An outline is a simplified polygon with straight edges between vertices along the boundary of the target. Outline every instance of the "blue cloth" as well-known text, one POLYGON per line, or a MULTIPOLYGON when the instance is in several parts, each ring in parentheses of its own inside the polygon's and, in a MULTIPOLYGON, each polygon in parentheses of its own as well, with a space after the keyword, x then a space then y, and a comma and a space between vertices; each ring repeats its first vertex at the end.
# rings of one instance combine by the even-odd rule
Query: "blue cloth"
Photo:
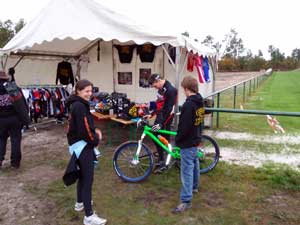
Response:
POLYGON ((78 158, 79 158, 82 151, 85 147, 87 144, 87 142, 83 140, 79 141, 70 146, 69 147, 69 151, 72 156, 74 152, 75 153, 78 160, 78 158))
POLYGON ((180 150, 181 158, 181 178, 182 186, 180 196, 181 202, 185 203, 190 202, 191 202, 193 194, 193 189, 198 189, 199 187, 200 171, 200 165, 198 155, 197 156, 198 151, 197 147, 193 147, 191 148, 182 149, 180 150))
POLYGON ((206 56, 203 60, 202 66, 203 66, 204 77, 206 82, 210 82, 209 71, 209 61, 207 57, 206 56))
MULTIPOLYGON (((77 159, 79 159, 81 153, 87 144, 87 142, 83 140, 82 140, 80 141, 79 141, 70 146, 69 147, 69 152, 72 156, 75 153, 77 159)), ((99 151, 95 148, 94 147, 94 152, 96 156, 100 156, 101 155, 99 151)), ((98 163, 98 161, 94 161, 94 164, 97 165, 98 163)))

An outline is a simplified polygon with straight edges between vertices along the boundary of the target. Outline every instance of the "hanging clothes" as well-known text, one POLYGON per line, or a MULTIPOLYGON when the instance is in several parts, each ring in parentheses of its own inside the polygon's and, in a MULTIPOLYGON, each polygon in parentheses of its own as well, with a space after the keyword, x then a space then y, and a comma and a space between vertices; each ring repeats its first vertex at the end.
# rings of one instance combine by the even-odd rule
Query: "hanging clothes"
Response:
POLYGON ((120 62, 123 63, 131 63, 133 55, 134 47, 135 49, 136 45, 114 45, 114 47, 118 50, 119 58, 120 62))
POLYGON ((53 117, 57 119, 61 119, 67 117, 67 113, 66 100, 69 95, 69 93, 62 87, 46 88, 40 87, 38 88, 23 88, 22 91, 27 102, 30 116, 31 120, 37 123, 39 119, 46 117, 53 117))
POLYGON ((87 53, 84 53, 86 54, 82 54, 79 58, 80 70, 80 72, 86 73, 88 70, 88 64, 90 61, 89 57, 87 53))
POLYGON ((199 81, 201 83, 205 83, 205 78, 202 64, 203 58, 203 57, 198 55, 197 53, 195 56, 194 54, 194 60, 195 66, 197 70, 199 81))
POLYGON ((152 44, 145 44, 143 45, 139 45, 137 48, 137 53, 140 57, 141 62, 149 62, 149 63, 153 62, 155 56, 155 52, 157 47, 152 44))
POLYGON ((189 72, 193 72, 194 62, 194 56, 193 52, 189 52, 188 55, 187 69, 189 72))
POLYGON ((71 64, 70 63, 66 61, 61 61, 63 62, 58 63, 57 69, 56 84, 58 84, 58 79, 60 83, 60 84, 67 85, 71 83, 73 87, 74 85, 74 78, 71 64))
POLYGON ((209 69, 209 60, 207 56, 206 55, 203 59, 203 66, 202 64, 204 73, 205 80, 206 82, 210 82, 209 71, 210 67, 209 69))

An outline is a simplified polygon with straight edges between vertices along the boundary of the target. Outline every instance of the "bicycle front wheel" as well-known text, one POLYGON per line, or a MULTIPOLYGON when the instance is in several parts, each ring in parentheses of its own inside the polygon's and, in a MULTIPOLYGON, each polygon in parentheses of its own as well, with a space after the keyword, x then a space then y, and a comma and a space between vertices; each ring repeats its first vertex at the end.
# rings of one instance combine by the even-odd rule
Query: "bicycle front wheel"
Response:
POLYGON ((136 154, 138 146, 138 142, 129 141, 120 145, 116 150, 113 159, 113 167, 117 175, 123 180, 127 182, 133 182, 131 183, 139 182, 147 178, 151 173, 154 165, 152 152, 150 150, 146 145, 142 144, 140 154, 136 158, 136 154))
POLYGON ((220 154, 219 148, 218 145, 214 139, 208 136, 204 135, 202 135, 202 140, 201 144, 198 148, 199 151, 202 152, 202 157, 199 158, 200 166, 200 174, 203 174, 208 172, 212 170, 217 164, 219 160, 220 154))

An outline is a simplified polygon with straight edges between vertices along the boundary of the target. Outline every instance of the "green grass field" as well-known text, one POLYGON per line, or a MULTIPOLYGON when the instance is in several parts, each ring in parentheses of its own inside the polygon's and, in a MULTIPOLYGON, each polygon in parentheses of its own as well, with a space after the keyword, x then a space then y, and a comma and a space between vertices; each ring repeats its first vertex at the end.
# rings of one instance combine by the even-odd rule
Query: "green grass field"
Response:
MULTIPOLYGON (((100 168, 96 169, 93 192, 94 208, 99 214, 108 219, 110 225, 124 224, 133 225, 162 225, 179 224, 192 225, 201 224, 218 225, 222 224, 226 225, 257 224, 300 224, 300 217, 298 200, 300 196, 300 173, 279 166, 269 165, 259 169, 250 167, 231 165, 224 163, 219 163, 215 170, 201 177, 201 188, 199 193, 193 197, 193 208, 181 215, 173 215, 170 210, 178 204, 181 184, 178 169, 173 168, 161 175, 151 175, 146 181, 137 184, 123 183, 114 172, 112 166, 112 151, 107 148, 101 160, 100 168)), ((57 180, 45 189, 38 188, 33 184, 27 184, 27 190, 37 196, 54 200, 56 207, 52 210, 55 215, 56 224, 63 225, 78 225, 82 224, 83 213, 78 213, 73 210, 75 199, 75 186, 64 188, 61 180, 57 180)), ((64 169, 64 163, 60 160, 52 165, 64 169)))
MULTIPOLYGON (((245 104, 243 104, 244 109, 277 111, 288 112, 300 112, 300 74, 299 70, 294 72, 275 72, 268 78, 249 96, 248 96, 245 104)), ((271 134, 273 132, 267 123, 266 116, 262 115, 250 115, 240 114, 220 113, 220 129, 225 130, 254 133, 263 134, 271 134)), ((300 121, 299 117, 276 116, 277 119, 288 134, 292 134, 299 133, 300 121)), ((221 94, 221 107, 227 107, 232 108, 232 91, 228 91, 222 96, 221 94)), ((237 108, 239 108, 242 101, 242 87, 238 88, 237 108)))

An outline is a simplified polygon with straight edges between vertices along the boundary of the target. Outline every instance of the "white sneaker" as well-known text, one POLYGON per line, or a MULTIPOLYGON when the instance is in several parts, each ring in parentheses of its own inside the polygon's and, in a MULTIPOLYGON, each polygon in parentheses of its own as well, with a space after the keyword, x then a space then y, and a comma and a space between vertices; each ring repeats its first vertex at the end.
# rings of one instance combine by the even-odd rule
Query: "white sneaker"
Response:
MULTIPOLYGON (((83 202, 78 203, 80 202, 76 202, 74 206, 74 210, 78 212, 82 211, 84 209, 84 205, 83 202)), ((93 205, 93 199, 91 202, 91 205, 93 205)))
POLYGON ((83 221, 84 225, 102 225, 106 224, 107 220, 103 218, 98 217, 95 213, 90 216, 88 217, 85 216, 83 221))

